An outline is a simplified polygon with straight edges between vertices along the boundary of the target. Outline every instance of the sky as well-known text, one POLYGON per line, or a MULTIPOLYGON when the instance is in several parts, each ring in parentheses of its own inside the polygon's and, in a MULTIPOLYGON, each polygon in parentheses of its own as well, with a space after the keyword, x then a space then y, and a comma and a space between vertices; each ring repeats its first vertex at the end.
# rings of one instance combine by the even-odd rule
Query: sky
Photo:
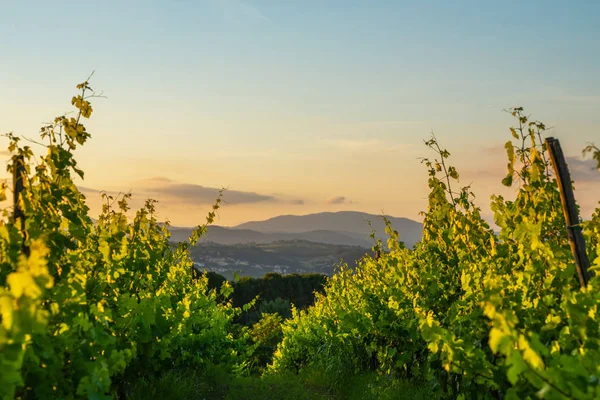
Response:
POLYGON ((350 210, 420 219, 419 212, 426 209, 427 171, 418 158, 433 156, 423 144, 433 131, 461 173, 461 184, 470 184, 487 218, 491 218, 488 205, 491 193, 510 195, 515 191, 501 186, 506 164, 503 146, 510 137, 511 116, 502 110, 518 105, 553 129, 548 133, 560 139, 571 166, 583 215, 589 215, 600 198, 600 174, 589 160, 581 160, 581 151, 588 142, 600 142, 600 1, 496 1, 310 0, 36 1, 20 2, 0 0, 0 131, 35 138, 42 124, 69 110, 75 86, 95 70, 90 86, 107 97, 93 100, 94 113, 86 125, 93 138, 75 156, 87 175, 79 184, 95 214, 99 213, 100 191, 133 193, 133 207, 139 207, 147 197, 158 199, 159 216, 178 226, 202 224, 219 188, 228 188, 216 224, 228 226, 278 215, 350 210))

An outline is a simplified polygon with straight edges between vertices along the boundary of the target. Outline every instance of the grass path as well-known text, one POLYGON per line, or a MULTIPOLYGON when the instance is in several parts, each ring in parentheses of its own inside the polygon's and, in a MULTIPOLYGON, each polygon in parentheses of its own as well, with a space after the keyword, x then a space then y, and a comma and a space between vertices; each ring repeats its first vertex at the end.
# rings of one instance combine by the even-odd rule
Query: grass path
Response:
POLYGON ((422 400, 435 400, 436 396, 422 384, 390 379, 372 374, 353 376, 335 385, 329 384, 321 373, 301 376, 292 374, 288 375, 273 375, 262 377, 233 377, 219 371, 212 371, 202 375, 189 371, 173 371, 156 380, 141 380, 133 384, 129 391, 129 400, 148 400, 152 399, 165 400, 199 399, 214 400, 422 400))

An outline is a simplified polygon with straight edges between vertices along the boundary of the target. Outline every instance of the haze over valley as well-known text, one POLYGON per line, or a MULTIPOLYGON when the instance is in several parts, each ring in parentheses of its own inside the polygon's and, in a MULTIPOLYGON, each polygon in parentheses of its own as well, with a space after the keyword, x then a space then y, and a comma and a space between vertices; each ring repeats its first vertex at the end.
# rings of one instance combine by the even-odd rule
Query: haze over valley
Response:
MULTIPOLYGON (((343 260, 351 267, 371 249, 375 243, 370 236, 372 228, 376 237, 386 243, 385 224, 381 216, 366 213, 345 211, 333 213, 318 213, 301 216, 287 215, 275 217, 267 220, 247 222, 233 227, 209 226, 207 233, 192 251, 192 256, 198 268, 210 270, 232 279, 236 273, 242 276, 260 277, 269 272, 287 273, 321 273, 331 276, 336 266, 343 260)), ((399 232, 400 240, 408 247, 412 247, 420 239, 422 227, 421 223, 405 218, 386 216, 393 228, 399 232)), ((186 240, 190 235, 193 228, 170 227, 171 241, 176 242, 186 240)))

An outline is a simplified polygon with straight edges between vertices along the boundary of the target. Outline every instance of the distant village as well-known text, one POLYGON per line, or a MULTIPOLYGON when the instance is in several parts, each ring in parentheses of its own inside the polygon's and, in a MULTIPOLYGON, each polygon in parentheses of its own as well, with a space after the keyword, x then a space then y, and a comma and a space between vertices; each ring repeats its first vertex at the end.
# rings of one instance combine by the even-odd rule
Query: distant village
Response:
POLYGON ((208 258, 202 262, 194 262, 195 269, 201 272, 205 270, 213 271, 225 276, 232 275, 233 273, 237 273, 243 276, 262 276, 269 272, 273 272, 281 274, 298 273, 304 273, 311 272, 303 269, 295 269, 292 271, 288 265, 270 265, 252 264, 247 261, 228 258, 208 258))

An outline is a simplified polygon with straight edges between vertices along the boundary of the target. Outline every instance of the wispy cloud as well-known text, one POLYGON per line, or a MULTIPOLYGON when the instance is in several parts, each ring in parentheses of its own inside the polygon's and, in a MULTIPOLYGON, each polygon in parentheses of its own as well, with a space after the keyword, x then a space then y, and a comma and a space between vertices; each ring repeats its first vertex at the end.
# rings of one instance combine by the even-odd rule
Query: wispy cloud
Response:
POLYGON ((326 204, 336 205, 345 204, 352 204, 353 202, 343 196, 332 196, 326 200, 326 204))
POLYGON ((572 177, 576 184, 577 182, 588 183, 600 183, 600 171, 598 171, 597 166, 594 160, 590 159, 583 159, 576 157, 567 157, 567 163, 572 177))
POLYGON ((347 124, 350 124, 354 126, 368 126, 389 125, 421 125, 426 123, 422 120, 371 120, 369 121, 348 122, 347 124))
POLYGON ((215 0, 217 5, 222 12, 223 19, 228 21, 245 20, 265 20, 269 21, 270 19, 265 15, 255 6, 244 0, 215 0))
POLYGON ((574 93, 560 87, 550 87, 546 86, 540 90, 541 95, 548 98, 567 103, 572 103, 592 105, 596 105, 600 104, 600 96, 595 94, 588 94, 574 93))
POLYGON ((78 187, 79 191, 85 194, 86 193, 99 193, 102 191, 95 189, 87 187, 79 186, 78 187))
POLYGON ((381 140, 375 139, 368 139, 364 140, 356 139, 339 139, 334 141, 333 140, 333 144, 339 147, 350 150, 356 150, 368 148, 374 148, 381 147, 383 144, 381 140))
POLYGON ((481 150, 486 153, 490 155, 496 155, 496 156, 500 155, 505 156, 507 151, 504 145, 493 145, 495 146, 484 147, 483 146, 481 150))
POLYGON ((157 177, 153 177, 145 180, 146 182, 160 184, 168 184, 173 182, 173 180, 169 178, 165 177, 161 177, 159 176, 157 177))
POLYGON ((413 147, 407 144, 397 144, 385 142, 383 140, 375 138, 369 139, 355 139, 343 138, 341 139, 327 139, 328 145, 347 151, 365 151, 388 152, 398 152, 405 151, 413 147))
MULTIPOLYGON (((147 186, 142 188, 143 192, 154 196, 165 197, 180 203, 189 204, 208 204, 214 202, 218 196, 220 189, 189 183, 179 183, 168 178, 160 177, 146 180, 147 186)), ((233 190, 225 190, 223 198, 228 204, 239 204, 256 203, 268 201, 274 201, 275 197, 267 195, 262 195, 257 193, 233 190)))
MULTIPOLYGON (((213 204, 222 189, 218 188, 203 186, 198 184, 178 182, 166 177, 154 177, 139 181, 132 191, 134 197, 151 198, 174 205, 202 205, 213 204)), ((270 195, 247 191, 232 190, 225 187, 223 194, 223 201, 230 205, 250 204, 275 202, 296 205, 300 205, 304 204, 304 200, 295 198, 290 199, 283 196, 270 195)), ((98 194, 103 192, 97 189, 86 187, 79 187, 80 191, 85 194, 98 194)), ((105 193, 113 195, 120 193, 114 190, 109 190, 105 193)))

